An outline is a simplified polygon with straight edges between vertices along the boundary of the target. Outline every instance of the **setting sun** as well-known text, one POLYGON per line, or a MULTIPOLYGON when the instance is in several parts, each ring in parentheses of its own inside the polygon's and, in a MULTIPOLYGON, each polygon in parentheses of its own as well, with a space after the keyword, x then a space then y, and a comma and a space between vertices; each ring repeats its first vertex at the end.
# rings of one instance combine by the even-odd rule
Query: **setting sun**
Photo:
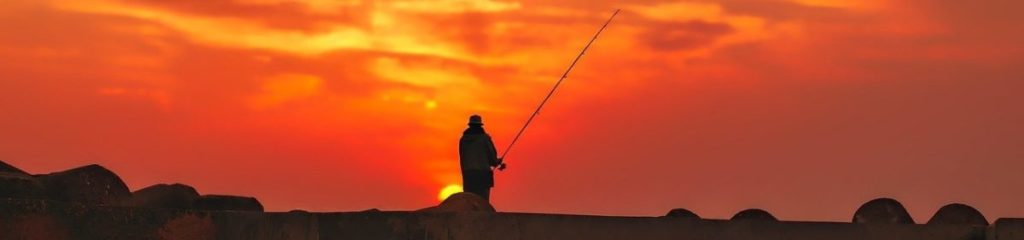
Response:
POLYGON ((450 184, 441 189, 438 195, 438 199, 439 201, 443 201, 449 197, 450 196, 456 193, 462 192, 463 190, 462 186, 457 184, 450 184))

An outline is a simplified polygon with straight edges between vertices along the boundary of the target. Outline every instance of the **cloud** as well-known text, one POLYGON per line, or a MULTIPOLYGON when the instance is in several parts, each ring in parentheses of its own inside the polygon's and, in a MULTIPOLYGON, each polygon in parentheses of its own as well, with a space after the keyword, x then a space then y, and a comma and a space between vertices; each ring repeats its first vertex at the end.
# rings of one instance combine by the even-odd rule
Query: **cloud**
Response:
POLYGON ((476 12, 498 12, 518 9, 522 6, 516 2, 508 2, 488 0, 447 0, 435 1, 413 0, 400 0, 383 3, 392 8, 406 11, 436 13, 453 13, 476 12))
POLYGON ((271 50, 304 55, 312 55, 340 49, 371 49, 370 36, 365 31, 355 26, 338 25, 326 31, 311 33, 288 29, 280 29, 268 28, 245 19, 236 19, 212 17, 194 16, 157 8, 143 8, 111 2, 97 1, 93 2, 78 2, 57 4, 60 8, 78 12, 130 17, 148 21, 154 21, 181 32, 194 41, 226 47, 254 48, 271 50))
POLYGON ((171 106, 171 100, 168 93, 160 90, 138 89, 129 89, 117 87, 104 87, 96 90, 96 93, 100 95, 111 96, 118 96, 137 97, 146 99, 152 101, 165 109, 171 106))
POLYGON ((684 50, 708 46, 721 36, 731 33, 733 30, 728 24, 712 23, 701 21, 689 21, 681 23, 666 23, 659 27, 651 26, 640 38, 646 40, 648 45, 656 50, 663 51, 669 51, 684 50))
POLYGON ((774 22, 778 22, 806 20, 837 22, 854 20, 855 16, 848 13, 851 12, 859 12, 865 9, 872 9, 878 5, 872 1, 824 1, 812 0, 790 1, 768 1, 734 0, 729 0, 725 1, 717 1, 723 12, 736 15, 749 15, 764 18, 774 22))
POLYGON ((369 22, 368 9, 366 5, 356 1, 288 1, 266 0, 253 0, 235 1, 229 0, 207 1, 190 1, 130 0, 132 1, 123 1, 125 6, 137 8, 147 8, 173 12, 185 16, 209 18, 230 19, 252 22, 269 29, 288 30, 297 30, 309 33, 328 31, 339 25, 367 26, 369 22))
POLYGON ((250 105, 256 109, 263 109, 271 107, 277 107, 285 103, 310 97, 316 94, 320 91, 322 80, 316 76, 301 74, 280 74, 266 79, 262 86, 263 91, 259 94, 251 98, 250 105))

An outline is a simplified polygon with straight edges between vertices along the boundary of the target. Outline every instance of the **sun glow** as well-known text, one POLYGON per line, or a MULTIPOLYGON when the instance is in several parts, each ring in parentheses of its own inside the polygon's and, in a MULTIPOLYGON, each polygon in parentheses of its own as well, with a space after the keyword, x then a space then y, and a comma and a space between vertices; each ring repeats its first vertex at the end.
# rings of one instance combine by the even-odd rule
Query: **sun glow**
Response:
POLYGON ((438 195, 438 199, 439 201, 443 201, 453 194, 458 193, 463 191, 463 187, 461 185, 455 184, 450 184, 441 189, 438 195))

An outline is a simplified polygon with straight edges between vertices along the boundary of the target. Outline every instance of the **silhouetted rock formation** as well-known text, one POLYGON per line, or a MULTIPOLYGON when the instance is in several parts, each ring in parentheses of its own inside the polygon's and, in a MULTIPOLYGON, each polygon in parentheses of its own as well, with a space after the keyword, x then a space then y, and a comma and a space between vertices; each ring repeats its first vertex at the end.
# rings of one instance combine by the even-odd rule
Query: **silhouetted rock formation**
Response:
POLYGON ((901 203, 893 199, 887 198, 878 198, 870 201, 864 204, 856 211, 852 221, 854 223, 883 224, 914 224, 914 221, 901 203))
POLYGON ((468 211, 483 212, 496 212, 493 206, 489 204, 489 202, 476 194, 465 192, 461 192, 452 195, 443 201, 440 205, 420 210, 420 211, 437 212, 464 212, 468 211))
POLYGON ((134 207, 160 208, 181 209, 186 209, 191 208, 194 201, 199 198, 199 193, 191 186, 180 184, 159 184, 141 189, 133 192, 131 198, 126 201, 124 205, 134 207))
POLYGON ((941 207, 936 213, 926 224, 953 224, 968 225, 987 226, 988 222, 984 216, 979 211, 972 207, 964 204, 954 203, 941 207))
POLYGON ((0 173, 17 173, 23 175, 29 175, 28 173, 24 171, 6 163, 2 161, 0 161, 0 173))
POLYGON ((986 226, 987 220, 975 209, 963 204, 950 204, 940 209, 927 224, 895 224, 914 223, 900 203, 888 198, 872 200, 859 208, 852 223, 800 221, 780 221, 764 210, 750 209, 739 212, 728 221, 702 220, 694 213, 685 209, 673 209, 663 217, 623 217, 528 213, 498 213, 486 200, 472 193, 456 193, 437 206, 417 211, 382 211, 375 209, 358 212, 315 213, 298 210, 287 212, 263 212, 263 207, 256 198, 212 195, 201 196, 193 187, 180 184, 158 184, 130 193, 117 176, 100 166, 92 165, 55 173, 33 176, 0 161, 0 193, 14 196, 0 196, 0 239, 449 239, 733 239, 898 239, 937 240, 1024 239, 1024 219, 1000 218, 986 226), (109 199, 125 198, 118 203, 109 199), (874 225, 863 225, 858 223, 879 223, 874 225), (34 194, 39 198, 24 197, 34 194))
POLYGON ((47 195, 50 199, 69 202, 77 202, 85 204, 98 205, 111 205, 120 203, 129 198, 131 194, 128 188, 122 180, 115 174, 109 170, 101 166, 93 164, 69 170, 36 176, 46 189, 47 195))
POLYGON ((2 161, 0 161, 0 198, 37 198, 41 197, 45 194, 43 185, 33 177, 27 173, 17 168, 2 161))
POLYGON ((700 217, 696 214, 686 209, 681 208, 677 208, 669 211, 665 216, 666 217, 681 218, 687 218, 700 219, 700 217))
POLYGON ((14 172, 0 172, 0 198, 42 198, 45 194, 45 190, 42 184, 31 176, 30 175, 14 172))
POLYGON ((192 207, 198 210, 219 211, 263 211, 264 209, 261 203, 257 199, 250 197, 219 195, 204 195, 201 196, 193 202, 192 207))
POLYGON ((730 220, 736 221, 737 220, 742 220, 763 221, 777 221, 777 219, 767 211, 760 209, 748 209, 739 212, 733 216, 730 220))
POLYGON ((0 162, 0 198, 50 200, 64 202, 71 202, 86 205, 116 205, 128 207, 158 208, 173 209, 191 209, 215 211, 227 210, 234 211, 263 211, 263 206, 257 199, 250 197, 212 195, 202 196, 191 186, 180 184, 157 184, 131 193, 125 183, 113 172, 101 166, 94 164, 63 171, 46 174, 32 175, 4 162, 0 162))
POLYGON ((263 207, 256 198, 246 197, 210 195, 200 196, 194 188, 181 184, 157 184, 131 193, 123 181, 114 173, 99 165, 89 165, 64 171, 37 175, 32 175, 6 163, 0 162, 0 239, 316 239, 316 219, 313 214, 304 212, 293 212, 274 215, 263 215, 263 207), (259 211, 257 213, 239 211, 259 211))

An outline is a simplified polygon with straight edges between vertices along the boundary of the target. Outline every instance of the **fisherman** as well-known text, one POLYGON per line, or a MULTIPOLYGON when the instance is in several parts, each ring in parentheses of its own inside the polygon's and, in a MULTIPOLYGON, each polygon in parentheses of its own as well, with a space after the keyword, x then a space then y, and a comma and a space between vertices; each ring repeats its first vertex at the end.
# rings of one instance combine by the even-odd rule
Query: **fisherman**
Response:
POLYGON ((493 168, 503 170, 506 165, 502 163, 502 159, 498 158, 496 150, 490 136, 486 133, 482 127, 482 118, 478 115, 472 115, 469 119, 468 127, 464 132, 459 144, 460 162, 463 179, 463 185, 466 192, 473 193, 489 201, 489 196, 490 188, 494 186, 493 173, 493 168))
POLYGON ((504 151, 499 157, 490 136, 484 132, 481 116, 475 115, 469 116, 469 128, 465 130, 460 141, 459 149, 464 188, 466 192, 473 193, 489 201, 490 188, 494 186, 493 169, 503 170, 505 166, 503 160, 528 126, 537 115, 561 83, 567 78, 569 73, 600 34, 620 11, 618 8, 584 47, 569 66, 538 106, 504 151))

